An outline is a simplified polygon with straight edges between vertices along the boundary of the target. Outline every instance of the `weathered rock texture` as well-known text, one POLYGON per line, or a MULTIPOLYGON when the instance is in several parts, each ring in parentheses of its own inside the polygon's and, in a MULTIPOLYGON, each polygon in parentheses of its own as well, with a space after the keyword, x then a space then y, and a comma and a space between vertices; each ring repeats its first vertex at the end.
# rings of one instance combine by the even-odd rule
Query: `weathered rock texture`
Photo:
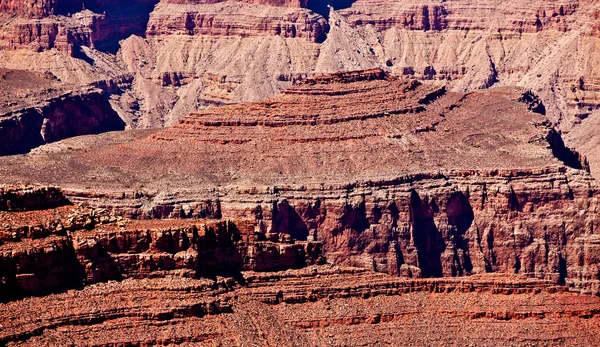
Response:
POLYGON ((283 9, 275 6, 254 6, 250 7, 240 2, 227 1, 217 4, 188 4, 162 3, 158 5, 152 13, 149 21, 147 35, 154 36, 177 34, 245 37, 252 36, 280 36, 286 38, 302 38, 314 41, 320 41, 324 40, 328 27, 327 21, 323 17, 308 10, 292 7, 283 9))
POLYGON ((313 264, 323 262, 319 242, 294 241, 288 234, 269 234, 270 240, 264 240, 252 220, 185 220, 131 221, 99 209, 68 205, 60 190, 52 187, 3 187, 0 193, 0 299, 1 324, 0 343, 7 345, 52 345, 66 341, 75 344, 113 345, 118 344, 188 344, 200 342, 227 345, 250 343, 292 346, 348 345, 392 343, 397 344, 426 343, 433 340, 448 343, 484 343, 490 345, 517 345, 542 338, 547 345, 561 345, 568 341, 579 344, 593 345, 598 337, 600 298, 570 293, 551 279, 532 279, 522 275, 475 275, 461 278, 423 279, 400 278, 363 269, 313 264))
POLYGON ((515 344, 543 339, 550 345, 564 344, 568 335, 575 343, 590 344, 597 340, 600 285, 597 182, 590 176, 586 159, 569 148, 544 115, 545 105, 529 91, 513 88, 498 88, 470 93, 449 92, 445 87, 394 77, 379 69, 310 77, 268 100, 206 109, 189 115, 173 127, 162 130, 113 133, 69 139, 37 148, 27 156, 0 157, 0 183, 33 182, 63 189, 8 186, 0 192, 0 299, 2 344, 51 345, 53 340, 102 345, 188 343, 294 345, 378 345, 384 340, 393 344, 452 343, 515 344), (428 335, 422 338, 405 333, 409 329, 428 335), (456 333, 457 326, 469 328, 465 336, 456 333), (31 312, 44 306, 43 314, 31 312))
POLYGON ((0 95, 0 155, 6 155, 26 152, 42 144, 54 142, 70 137, 124 129, 125 124, 111 106, 106 96, 102 90, 91 87, 73 90, 73 86, 66 85, 58 82, 54 76, 41 76, 22 71, 0 70, 0 86, 3 90, 0 95))
POLYGON ((92 285, 80 290, 0 304, 0 309, 4 317, 0 340, 5 345, 52 345, 59 341, 69 341, 74 344, 114 345, 123 344, 216 344, 231 346, 249 343, 257 344, 291 346, 414 344, 426 344, 432 341, 451 344, 521 345, 542 339, 546 345, 559 346, 569 342, 592 346, 598 338, 598 315, 600 302, 597 297, 565 293, 543 281, 528 280, 517 276, 476 276, 465 279, 423 280, 400 279, 350 268, 315 266, 304 270, 264 273, 245 272, 239 278, 195 279, 177 277, 135 279, 92 285))
POLYGON ((216 218, 252 220, 259 235, 288 234, 294 239, 320 241, 327 260, 335 264, 356 266, 391 274, 418 277, 459 276, 489 272, 516 273, 567 285, 574 290, 598 293, 600 281, 596 253, 597 242, 597 184, 585 169, 585 160, 568 148, 540 113, 544 108, 527 92, 508 89, 462 94, 410 80, 392 78, 379 69, 309 79, 271 100, 210 109, 186 117, 174 128, 129 140, 91 139, 96 149, 76 140, 25 158, 3 158, 1 171, 4 182, 29 181, 62 186, 72 201, 89 203, 132 218, 216 218))
POLYGON ((3 301, 19 297, 58 291, 111 280, 164 276, 170 274, 191 278, 238 273, 243 270, 269 271, 303 267, 323 261, 320 243, 294 240, 285 234, 269 233, 268 238, 263 234, 256 234, 253 220, 219 221, 128 221, 104 211, 69 205, 61 191, 54 188, 7 187, 0 191, 0 210, 8 210, 0 213, 0 297, 3 301))
POLYGON ((457 91, 468 91, 495 86, 519 86, 534 90, 544 100, 549 118, 564 132, 572 131, 565 139, 568 143, 581 148, 589 158, 593 173, 598 160, 592 148, 598 143, 595 133, 598 104, 597 85, 598 5, 597 1, 512 1, 505 2, 452 0, 440 2, 426 0, 409 2, 397 0, 315 1, 166 1, 138 0, 126 6, 112 1, 69 1, 21 3, 3 0, 0 10, 0 66, 52 71, 76 83, 106 81, 116 84, 128 73, 133 83, 124 84, 112 93, 114 107, 130 127, 157 127, 174 124, 187 113, 212 105, 259 99, 272 96, 295 81, 317 72, 331 72, 383 67, 394 74, 435 81, 457 91), (27 66, 23 64, 24 48, 43 52, 27 56, 27 66), (54 48, 64 53, 57 56, 45 52, 54 48), (74 63, 69 55, 86 59, 74 63), (329 17, 328 3, 336 9, 329 17))

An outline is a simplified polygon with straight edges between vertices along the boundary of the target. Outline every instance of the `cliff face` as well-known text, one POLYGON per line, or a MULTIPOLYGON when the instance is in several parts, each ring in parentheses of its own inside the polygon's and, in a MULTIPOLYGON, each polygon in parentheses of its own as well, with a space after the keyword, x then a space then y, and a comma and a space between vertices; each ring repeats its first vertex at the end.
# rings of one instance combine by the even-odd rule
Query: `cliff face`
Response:
POLYGON ((203 4, 181 4, 168 2, 159 4, 152 13, 148 25, 147 36, 155 36, 177 34, 245 37, 254 36, 280 36, 286 38, 301 38, 319 42, 324 40, 327 29, 327 21, 322 17, 307 10, 292 6, 284 9, 280 7, 289 7, 281 4, 266 6, 247 6, 240 2, 230 2, 203 4))
POLYGON ((0 11, 5 12, 12 13, 24 16, 33 17, 44 17, 53 14, 55 10, 56 6, 56 1, 41 1, 37 0, 25 1, 1 0, 0 3, 0 11))
MULTIPOLYGON (((457 172, 450 176, 438 174, 403 177, 388 181, 363 182, 345 186, 330 186, 326 189, 299 187, 278 187, 276 195, 254 193, 251 198, 220 198, 218 212, 226 218, 254 220, 261 234, 285 233, 299 240, 318 240, 329 263, 358 267, 404 277, 450 277, 489 273, 519 274, 567 286, 574 291, 598 294, 600 280, 596 258, 598 243, 596 213, 599 192, 596 183, 586 174, 573 169, 549 168, 536 170, 482 171, 457 172)), ((181 202, 174 196, 164 200, 154 199, 154 217, 169 218, 187 216, 182 211, 202 211, 190 201, 181 202)), ((131 208, 131 201, 72 192, 74 201, 85 201, 118 211, 140 212, 131 208)))
POLYGON ((580 7, 584 7, 590 3, 574 1, 529 1, 525 3, 507 2, 500 4, 483 1, 448 1, 441 3, 433 1, 418 1, 414 2, 367 0, 358 0, 349 8, 341 9, 340 13, 353 25, 360 26, 373 25, 380 31, 395 28, 412 30, 439 31, 446 29, 452 30, 471 31, 484 30, 492 28, 500 32, 533 33, 551 29, 561 31, 566 31, 575 19, 574 15, 580 7))
POLYGON ((5 112, 0 117, 0 154, 5 155, 21 153, 25 153, 34 148, 46 143, 54 142, 70 137, 124 129, 125 124, 111 107, 105 95, 99 89, 88 89, 62 94, 31 106, 11 107, 15 110, 5 112))
MULTIPOLYGON (((586 161, 568 148, 540 113, 544 107, 529 93, 511 89, 465 94, 448 92, 443 88, 391 77, 379 69, 309 79, 277 97, 260 102, 208 109, 184 118, 176 127, 114 146, 105 138, 98 149, 68 153, 38 153, 30 159, 5 158, 2 175, 7 183, 16 177, 63 186, 72 201, 92 204, 132 218, 220 218, 250 221, 258 237, 266 240, 283 233, 297 240, 319 242, 329 263, 359 267, 390 274, 417 277, 459 276, 492 272, 523 275, 570 286, 573 290, 597 293, 599 279, 595 256, 598 187, 586 170, 586 161), (44 170, 55 161, 55 154, 65 158, 67 165, 56 170, 44 170), (144 186, 143 191, 124 188, 129 182, 144 186), (103 168, 117 165, 121 169, 108 172, 103 168), (94 182, 92 191, 79 182, 94 182), (486 124, 486 133, 481 132, 481 124, 486 124), (30 165, 37 169, 28 175, 30 165)), ((175 242, 193 244, 193 232, 180 230, 175 242)), ((68 147, 87 148, 87 144, 74 140, 68 147)), ((91 248, 108 246, 102 236, 91 248)))
POLYGON ((323 261, 319 242, 296 242, 285 234, 255 235, 254 225, 251 220, 221 221, 160 221, 132 222, 104 211, 69 205, 61 191, 55 188, 37 187, 4 187, 0 193, 0 219, 3 225, 0 229, 0 292, 4 301, 23 296, 38 295, 107 281, 173 275, 195 278, 221 274, 234 274, 240 271, 271 271, 300 268, 323 261))
MULTIPOLYGON (((274 95, 299 80, 315 73, 328 73, 381 67, 394 74, 446 84, 454 91, 470 91, 493 86, 519 86, 534 90, 545 102, 548 117, 565 132, 578 129, 581 123, 589 123, 566 141, 584 148, 594 134, 593 114, 597 111, 599 98, 595 89, 597 77, 598 5, 592 1, 510 1, 503 3, 484 1, 387 1, 369 0, 347 1, 154 1, 139 0, 127 6, 110 1, 58 2, 17 9, 17 3, 7 1, 1 15, 0 45, 5 67, 25 68, 19 59, 22 48, 43 52, 54 49, 89 62, 99 60, 104 63, 94 65, 94 72, 102 80, 116 79, 125 74, 132 74, 134 82, 114 96, 113 104, 130 127, 151 127, 171 125, 188 113, 211 105, 256 100, 274 95), (51 8, 37 15, 25 14, 32 8, 51 8), (329 16, 328 3, 337 9, 329 16)), ((73 69, 71 61, 66 57, 49 59, 44 55, 35 55, 35 70, 51 70, 74 79, 89 67, 77 66, 74 74, 63 74, 64 68, 73 69)), ((593 171, 597 161, 593 151, 587 150, 593 171)))
POLYGON ((45 146, 26 156, 0 157, 0 183, 31 181, 65 189, 5 186, 0 192, 0 299, 0 311, 6 316, 0 336, 0 344, 42 344, 66 340, 106 345, 205 342, 228 344, 243 334, 244 340, 271 345, 346 345, 357 330, 362 344, 376 344, 383 336, 394 344, 415 343, 404 334, 390 335, 387 331, 424 329, 423 334, 450 343, 496 340, 511 331, 534 341, 550 336, 561 344, 567 331, 583 344, 596 340, 598 319, 600 300, 600 289, 597 182, 590 176, 585 158, 569 148, 544 116, 545 106, 529 90, 498 88, 470 93, 449 92, 445 87, 395 77, 379 69, 306 78, 274 98, 257 102, 210 108, 189 115, 166 130, 121 132, 74 138, 45 146), (458 336, 455 326, 471 326, 477 333, 458 336), (434 332, 413 323, 412 318, 436 327, 434 332), (31 314, 43 306, 44 315, 31 314), (553 329, 558 321, 565 329, 553 329), (322 339, 324 330, 333 337, 322 339))
MULTIPOLYGON (((594 261, 598 239, 595 233, 598 190, 589 178, 581 177, 575 172, 548 171, 477 172, 474 178, 470 172, 457 173, 456 177, 417 177, 391 187, 392 182, 378 182, 369 187, 356 187, 349 194, 349 198, 328 199, 315 192, 310 194, 293 191, 281 193, 285 196, 295 196, 290 202, 292 214, 302 217, 304 232, 312 234, 321 241, 328 260, 335 263, 358 266, 397 275, 421 277, 458 276, 490 272, 525 274, 530 277, 549 280, 558 284, 567 284, 574 289, 598 293, 598 266, 594 261), (303 199, 297 195, 314 195, 303 199)), ((286 213, 277 207, 273 211, 286 213)), ((271 221, 276 228, 277 219, 271 221)))
POLYGON ((5 157, 0 164, 4 181, 16 174, 69 187, 65 193, 69 200, 103 208, 68 205, 61 191, 53 188, 5 187, 0 193, 0 277, 1 311, 5 316, 0 341, 5 344, 45 344, 63 340, 102 344, 193 342, 227 343, 243 334, 244 341, 285 345, 344 345, 360 330, 359 341, 369 344, 382 338, 398 344, 415 342, 405 337, 415 330, 448 343, 486 342, 514 331, 530 340, 568 338, 583 344, 596 340, 597 331, 585 325, 598 323, 599 298, 569 292, 598 294, 597 184, 586 171, 565 166, 553 154, 567 149, 557 143, 542 116, 528 110, 539 109, 519 92, 507 90, 466 95, 390 78, 379 70, 312 79, 274 99, 259 103, 215 109, 188 117, 175 128, 127 141, 106 134, 88 139, 71 139, 60 145, 75 148, 66 152, 50 147, 27 158, 5 157), (418 162, 424 157, 455 169, 424 173, 418 162), (344 152, 340 163, 333 152, 325 153, 330 165, 322 165, 310 154, 315 148, 322 154, 325 147, 344 152), (199 170, 212 169, 211 179, 229 177, 230 185, 201 187, 209 175, 199 170), (377 163, 383 155, 383 163, 406 163, 410 173, 402 175, 377 163), (394 142, 409 141, 410 158, 389 157, 399 153, 394 142), (478 124, 466 125, 490 113, 483 121, 500 138, 483 134, 478 124), (266 182, 254 185, 234 178, 256 172, 266 182), (366 179, 352 173, 355 167, 371 176, 367 166, 388 178, 366 179), (127 191, 126 176, 145 186, 127 191), (373 113, 364 113, 356 104, 368 99, 373 113), (271 160, 265 149, 289 153, 271 160), (412 318, 436 326, 432 331, 413 323, 412 318), (457 325, 478 333, 454 334, 457 325), (162 218, 161 220, 128 220, 125 216, 162 218), (331 110, 322 109, 321 100, 333 101, 331 110), (215 159, 211 166, 189 157, 215 159), (380 154, 367 156, 361 149, 367 147, 380 154), (485 169, 501 160, 504 169, 485 169), (327 180, 331 168, 342 175, 327 180), (251 168, 242 157, 262 164, 251 168), (302 146, 304 156, 296 156, 295 146, 302 146), (287 160, 295 166, 272 166, 287 160), (435 151, 449 149, 455 157, 435 151), (481 112, 491 106, 499 113, 481 112), (296 185, 286 177, 294 172, 296 185), (98 170, 87 168, 91 159, 98 170), (441 112, 444 118, 430 123, 441 112), (73 183, 82 180, 89 188, 73 183), (273 128, 273 134, 259 132, 273 128))

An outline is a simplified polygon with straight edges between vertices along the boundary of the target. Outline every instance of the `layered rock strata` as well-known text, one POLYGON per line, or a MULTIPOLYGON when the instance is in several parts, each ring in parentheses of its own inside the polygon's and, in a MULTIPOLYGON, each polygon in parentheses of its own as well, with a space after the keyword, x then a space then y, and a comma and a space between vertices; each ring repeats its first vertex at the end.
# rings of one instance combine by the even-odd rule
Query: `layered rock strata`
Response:
POLYGON ((124 130, 125 124, 110 105, 106 95, 100 90, 93 87, 81 90, 70 91, 54 95, 50 94, 47 99, 35 100, 29 100, 32 104, 16 104, 4 109, 0 117, 0 155, 7 155, 27 152, 32 149, 43 144, 57 141, 74 136, 92 134, 109 131, 124 130))
POLYGON ((0 212, 0 296, 3 301, 25 296, 43 294, 113 280, 154 277, 172 274, 189 278, 238 273, 243 270, 263 271, 284 270, 290 268, 300 268, 323 261, 320 244, 316 242, 296 242, 287 235, 272 233, 267 236, 255 233, 255 226, 251 220, 221 221, 205 221, 197 220, 132 222, 104 211, 70 205, 60 191, 54 188, 7 187, 1 190, 0 208, 9 212, 0 212))
POLYGON ((308 10, 291 7, 282 9, 279 4, 275 6, 248 6, 240 2, 227 1, 207 4, 182 4, 166 2, 158 5, 152 13, 148 25, 147 35, 154 36, 177 34, 221 36, 247 37, 252 36, 280 36, 286 38, 301 38, 313 41, 323 41, 328 28, 326 19, 308 10))
POLYGON ((516 273, 567 285, 574 290, 597 293, 599 280, 596 252, 597 236, 597 184, 585 169, 585 160, 566 146, 541 113, 544 109, 528 92, 510 89, 463 94, 409 80, 397 79, 377 70, 311 78, 270 100, 211 109, 187 116, 175 127, 150 135, 113 142, 110 135, 90 140, 97 148, 89 148, 85 139, 68 142, 27 157, 2 159, 3 181, 25 180, 62 186, 72 202, 92 204, 132 218, 216 218, 253 220, 258 235, 287 234, 297 240, 320 241, 327 260, 335 264, 357 266, 391 274, 416 277, 459 276, 489 272, 516 273), (73 149, 69 152, 61 150, 65 145, 73 149))
POLYGON ((1 65, 13 68, 31 68, 22 64, 23 48, 39 51, 32 68, 66 76, 99 74, 99 80, 115 80, 127 73, 133 75, 133 82, 122 91, 113 95, 113 105, 130 127, 160 127, 174 124, 185 114, 211 105, 261 99, 272 96, 295 81, 317 72, 331 72, 382 67, 395 74, 442 83, 457 91, 468 91, 500 85, 532 88, 545 102, 549 117, 564 132, 575 130, 564 140, 586 152, 594 174, 598 161, 592 147, 598 142, 593 132, 598 106, 595 88, 598 38, 596 22, 600 11, 594 1, 511 1, 501 4, 493 2, 453 0, 444 2, 420 1, 415 2, 366 0, 352 1, 154 1, 139 0, 127 6, 110 1, 35 2, 22 8, 20 3, 5 1, 0 19, 1 65), (69 55, 84 59, 76 63, 75 74, 64 74, 63 68, 73 69, 69 55), (332 4, 335 10, 326 22, 326 4, 332 4), (55 49, 63 53, 60 58, 46 53, 55 49), (96 50, 112 53, 105 56, 96 50))
POLYGON ((561 345, 568 341, 579 344, 593 344, 597 337, 599 301, 597 297, 558 292, 543 282, 504 276, 480 276, 457 280, 404 280, 354 269, 320 266, 301 270, 265 273, 244 272, 241 278, 191 279, 176 277, 128 280, 93 285, 80 290, 42 297, 33 297, 0 305, 0 310, 7 319, 3 320, 0 341, 7 345, 45 345, 67 340, 75 344, 111 345, 124 344, 183 344, 204 343, 230 345, 245 343, 291 346, 347 345, 392 343, 397 344, 427 343, 433 340, 443 343, 479 343, 491 345, 520 345, 526 342, 543 340, 548 346, 561 345))

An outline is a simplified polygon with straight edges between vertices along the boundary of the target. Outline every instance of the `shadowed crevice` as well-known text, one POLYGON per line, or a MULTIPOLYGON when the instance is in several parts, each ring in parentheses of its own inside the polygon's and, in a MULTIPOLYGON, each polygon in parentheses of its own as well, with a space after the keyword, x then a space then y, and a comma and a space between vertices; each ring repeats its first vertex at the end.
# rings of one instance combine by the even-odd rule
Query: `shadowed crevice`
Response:
POLYGON ((329 6, 333 7, 334 10, 339 10, 351 7, 356 0, 309 0, 307 7, 314 12, 319 14, 327 18, 329 17, 329 6))
POLYGON ((443 274, 441 259, 441 253, 446 249, 446 244, 441 233, 436 226, 434 219, 434 215, 440 211, 435 201, 430 201, 427 197, 422 199, 414 189, 411 193, 411 219, 414 244, 418 253, 418 261, 423 277, 441 277, 443 274))
POLYGON ((574 151, 566 146, 561 136, 555 129, 551 129, 547 134, 546 139, 551 147, 552 153, 555 157, 561 161, 567 166, 572 168, 581 170, 584 169, 589 172, 590 168, 586 158, 581 156, 578 152, 574 151))

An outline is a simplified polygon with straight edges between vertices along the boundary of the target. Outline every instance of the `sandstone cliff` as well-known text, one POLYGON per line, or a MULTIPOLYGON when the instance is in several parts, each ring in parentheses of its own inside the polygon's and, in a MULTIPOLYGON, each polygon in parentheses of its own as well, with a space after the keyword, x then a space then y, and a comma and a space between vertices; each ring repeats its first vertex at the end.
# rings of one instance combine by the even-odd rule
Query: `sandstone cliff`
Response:
POLYGON ((111 144, 110 136, 90 142, 99 147, 92 149, 76 140, 26 158, 5 158, 2 173, 3 181, 28 180, 62 186, 73 202, 84 202, 135 218, 220 218, 252 220, 259 235, 288 234, 294 239, 320 241, 327 260, 335 264, 356 266, 392 274, 417 277, 457 276, 490 272, 515 273, 569 285, 574 290, 598 293, 598 273, 594 256, 598 186, 586 170, 585 159, 568 149, 543 116, 543 106, 524 91, 506 89, 468 94, 447 92, 444 88, 392 77, 378 69, 309 79, 277 97, 260 102, 208 109, 184 118, 177 126, 149 136, 111 144), (65 166, 53 169, 57 154, 64 158, 65 166), (66 146, 76 149, 70 153, 60 149, 66 146), (119 170, 105 169, 119 165, 119 170))
POLYGON ((2 302, 23 296, 37 295, 112 280, 121 280, 125 278, 144 278, 172 274, 193 278, 227 274, 242 271, 271 271, 302 267, 322 261, 319 242, 297 242, 283 234, 271 234, 268 239, 261 235, 256 235, 254 226, 251 220, 221 221, 178 221, 132 222, 104 211, 70 205, 60 190, 55 188, 35 187, 4 187, 0 192, 0 271, 1 281, 0 290, 2 302))
MULTIPOLYGON (((597 338, 596 324, 600 310, 600 300, 593 296, 573 295, 550 279, 529 279, 521 275, 475 275, 461 278, 425 279, 400 278, 355 268, 311 264, 321 261, 319 242, 296 242, 287 235, 270 235, 271 241, 259 241, 251 220, 221 221, 192 220, 130 221, 97 209, 65 205, 61 190, 41 187, 3 187, 2 201, 27 201, 27 208, 14 212, 0 211, 0 261, 2 326, 0 342, 9 346, 26 344, 41 345, 67 341, 100 345, 210 342, 228 344, 242 336, 244 342, 297 346, 340 345, 387 342, 402 344, 416 342, 409 332, 419 332, 417 340, 423 343, 434 339, 451 343, 481 342, 491 344, 515 342, 509 333, 535 341, 552 339, 550 345, 559 345, 567 338, 575 343, 589 344, 597 338), (467 332, 455 333, 456 325, 471 327, 467 332), (413 322, 427 322, 424 327, 413 322)), ((452 217, 457 211, 452 203, 445 212, 452 217)))
POLYGON ((147 36, 155 36, 179 34, 244 37, 253 36, 279 36, 287 38, 302 38, 318 42, 324 40, 327 29, 327 21, 322 17, 307 10, 296 8, 284 9, 274 6, 247 6, 241 3, 228 1, 216 4, 188 4, 164 3, 159 4, 152 13, 148 25, 147 36))
POLYGON ((392 76, 380 69, 305 78, 276 97, 256 102, 209 108, 188 115, 170 129, 111 133, 73 138, 40 147, 27 156, 0 157, 0 182, 12 184, 0 190, 0 299, 0 312, 11 318, 1 321, 0 344, 49 344, 53 341, 92 341, 98 345, 206 342, 228 344, 244 332, 244 341, 286 345, 357 344, 346 340, 348 327, 361 332, 360 343, 378 344, 382 336, 396 344, 415 343, 406 333, 389 335, 377 330, 420 329, 431 338, 450 343, 513 343, 508 331, 534 341, 550 336, 560 346, 568 331, 581 344, 594 342, 600 302, 599 242, 597 219, 599 190, 584 157, 569 148, 545 116, 545 106, 531 91, 515 88, 497 88, 469 93, 450 92, 447 88, 392 76), (476 333, 458 336, 453 329, 458 325, 486 332, 484 339, 476 333), (13 186, 18 182, 37 182, 60 189, 13 186), (436 327, 434 332, 405 321, 409 317, 436 327), (31 315, 42 306, 45 314, 31 315))

